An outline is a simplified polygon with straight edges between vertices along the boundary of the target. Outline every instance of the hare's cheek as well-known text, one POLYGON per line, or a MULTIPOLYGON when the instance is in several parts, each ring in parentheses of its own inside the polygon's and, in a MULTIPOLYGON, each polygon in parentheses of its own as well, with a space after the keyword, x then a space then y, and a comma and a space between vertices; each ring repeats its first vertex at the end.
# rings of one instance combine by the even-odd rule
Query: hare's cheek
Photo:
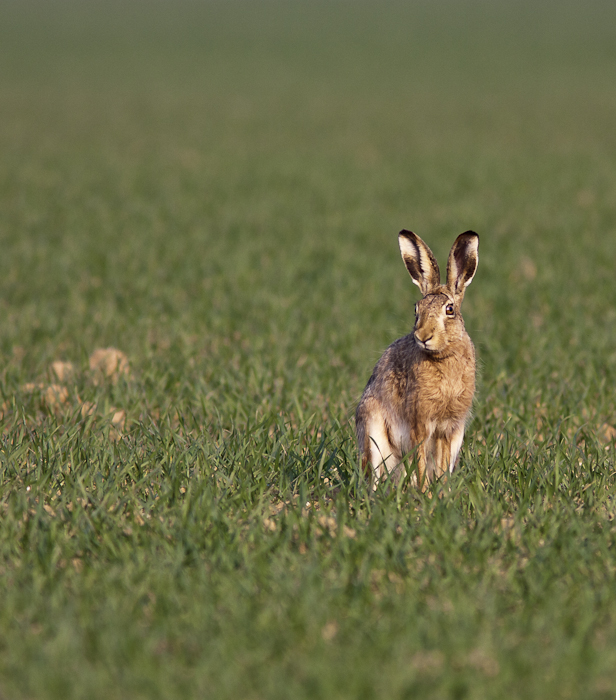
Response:
POLYGON ((443 319, 438 325, 438 331, 437 335, 440 343, 444 345, 448 343, 449 331, 446 323, 443 319))
POLYGON ((437 350, 438 352, 442 352, 446 349, 448 344, 449 344, 449 340, 446 334, 444 333, 438 337, 438 346, 437 350))

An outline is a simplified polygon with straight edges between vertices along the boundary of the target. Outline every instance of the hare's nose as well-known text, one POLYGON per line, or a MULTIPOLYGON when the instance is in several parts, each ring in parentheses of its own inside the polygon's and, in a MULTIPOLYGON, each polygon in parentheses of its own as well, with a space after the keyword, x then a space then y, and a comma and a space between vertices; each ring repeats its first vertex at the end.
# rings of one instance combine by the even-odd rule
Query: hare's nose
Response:
POLYGON ((419 331, 414 333, 416 339, 420 344, 424 346, 433 338, 433 334, 427 337, 422 337, 422 335, 419 331))

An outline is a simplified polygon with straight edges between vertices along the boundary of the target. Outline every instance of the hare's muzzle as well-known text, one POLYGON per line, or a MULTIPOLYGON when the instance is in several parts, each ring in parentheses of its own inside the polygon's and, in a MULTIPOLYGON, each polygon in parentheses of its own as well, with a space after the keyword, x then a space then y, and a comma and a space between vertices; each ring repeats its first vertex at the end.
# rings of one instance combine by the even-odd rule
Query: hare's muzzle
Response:
POLYGON ((414 333, 414 337, 418 345, 421 349, 430 352, 435 350, 429 346, 433 338, 433 334, 428 333, 424 332, 422 334, 421 330, 416 330, 414 333))

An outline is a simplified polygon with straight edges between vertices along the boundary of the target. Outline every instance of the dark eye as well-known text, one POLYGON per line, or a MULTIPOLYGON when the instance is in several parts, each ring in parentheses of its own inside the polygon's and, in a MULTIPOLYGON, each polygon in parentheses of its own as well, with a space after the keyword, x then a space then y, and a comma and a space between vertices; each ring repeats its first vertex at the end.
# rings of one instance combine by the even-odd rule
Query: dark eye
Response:
POLYGON ((451 316, 455 315, 454 314, 454 308, 453 304, 448 304, 445 309, 446 311, 446 315, 451 316))

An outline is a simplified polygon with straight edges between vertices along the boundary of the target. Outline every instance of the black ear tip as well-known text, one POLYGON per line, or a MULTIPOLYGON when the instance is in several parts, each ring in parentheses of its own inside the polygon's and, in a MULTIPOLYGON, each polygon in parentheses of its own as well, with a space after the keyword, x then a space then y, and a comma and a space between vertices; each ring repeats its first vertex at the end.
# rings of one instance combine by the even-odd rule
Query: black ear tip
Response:
POLYGON ((398 237, 398 241, 400 242, 404 240, 416 247, 421 240, 415 233, 406 229, 404 229, 399 232, 398 237))
POLYGON ((479 239, 479 235, 474 231, 472 230, 468 230, 461 235, 466 236, 472 236, 477 238, 478 239, 479 239))

